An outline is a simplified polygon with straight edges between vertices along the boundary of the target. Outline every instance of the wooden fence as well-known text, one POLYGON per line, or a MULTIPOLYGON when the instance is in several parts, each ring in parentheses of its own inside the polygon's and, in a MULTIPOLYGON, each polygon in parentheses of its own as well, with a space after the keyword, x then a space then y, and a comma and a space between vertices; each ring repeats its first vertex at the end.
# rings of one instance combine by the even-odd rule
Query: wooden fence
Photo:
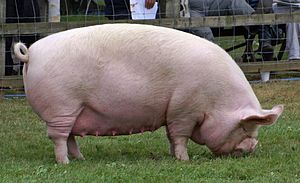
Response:
MULTIPOLYGON (((21 76, 4 76, 5 62, 5 44, 4 37, 8 35, 14 35, 38 33, 46 35, 74 28, 109 23, 125 23, 123 22, 131 23, 148 24, 180 29, 199 27, 223 27, 246 26, 253 25, 276 24, 284 24, 292 22, 300 22, 300 13, 270 14, 240 15, 191 18, 184 18, 179 16, 179 4, 171 0, 162 1, 162 8, 165 13, 165 18, 163 18, 152 20, 118 20, 110 21, 99 17, 99 19, 90 21, 86 20, 82 21, 47 22, 29 23, 5 23, 5 0, 0 0, 0 32, 1 36, 0 45, 0 87, 8 87, 13 88, 23 86, 21 76)), ((279 71, 300 70, 300 61, 275 61, 273 62, 261 62, 243 63, 239 64, 242 70, 246 73, 250 72, 271 71, 279 71)))

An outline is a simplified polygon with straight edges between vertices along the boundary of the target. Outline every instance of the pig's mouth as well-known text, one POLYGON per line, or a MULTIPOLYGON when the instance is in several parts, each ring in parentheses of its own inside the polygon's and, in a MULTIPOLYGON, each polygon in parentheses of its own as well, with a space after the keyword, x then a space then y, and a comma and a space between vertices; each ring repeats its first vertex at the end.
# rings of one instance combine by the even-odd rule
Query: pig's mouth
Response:
POLYGON ((250 154, 254 152, 258 143, 258 141, 254 138, 248 137, 243 140, 233 148, 234 149, 230 151, 225 149, 228 149, 226 148, 227 144, 225 144, 220 148, 213 151, 214 154, 218 156, 229 156, 240 157, 245 155, 250 154))
POLYGON ((250 154, 254 152, 258 143, 258 141, 254 138, 249 137, 245 139, 242 142, 236 146, 233 153, 231 154, 235 156, 240 156, 244 154, 250 154))

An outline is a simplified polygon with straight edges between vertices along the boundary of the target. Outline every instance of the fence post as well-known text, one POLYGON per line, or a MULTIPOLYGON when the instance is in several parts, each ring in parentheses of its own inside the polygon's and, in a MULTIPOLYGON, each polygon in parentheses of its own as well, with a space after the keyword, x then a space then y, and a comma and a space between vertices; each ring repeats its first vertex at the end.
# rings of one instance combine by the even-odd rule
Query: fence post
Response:
POLYGON ((165 7, 166 18, 178 18, 180 14, 180 0, 165 0, 166 2, 166 9, 165 7))
MULTIPOLYGON (((4 35, 1 35, 0 42, 0 77, 5 75, 5 39, 4 35)), ((6 0, 0 0, 0 22, 1 24, 5 23, 6 15, 6 0)))

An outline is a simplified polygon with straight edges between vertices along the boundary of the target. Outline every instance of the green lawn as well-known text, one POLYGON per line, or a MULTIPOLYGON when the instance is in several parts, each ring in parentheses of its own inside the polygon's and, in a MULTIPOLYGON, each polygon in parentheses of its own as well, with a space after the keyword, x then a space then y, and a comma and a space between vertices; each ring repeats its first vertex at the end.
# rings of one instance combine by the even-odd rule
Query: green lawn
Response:
POLYGON ((285 111, 277 124, 270 127, 265 127, 260 129, 259 137, 260 143, 256 152, 252 155, 240 158, 219 158, 212 155, 207 148, 190 142, 188 149, 191 160, 187 162, 178 161, 168 155, 168 144, 163 128, 153 133, 148 133, 118 137, 77 137, 86 161, 78 161, 72 160, 69 165, 57 165, 55 161, 52 142, 47 137, 44 123, 33 112, 25 100, 18 99, 12 100, 0 99, 0 182, 118 182, 215 182, 219 183, 228 182, 300 182, 300 81, 296 82, 275 82, 252 85, 263 107, 269 108, 276 104, 285 104, 285 111))

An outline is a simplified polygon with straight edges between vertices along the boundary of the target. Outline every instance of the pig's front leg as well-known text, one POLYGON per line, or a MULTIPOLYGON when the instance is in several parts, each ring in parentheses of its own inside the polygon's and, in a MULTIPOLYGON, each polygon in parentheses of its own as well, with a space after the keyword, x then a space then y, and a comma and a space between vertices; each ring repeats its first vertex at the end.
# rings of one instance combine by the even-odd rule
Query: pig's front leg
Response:
POLYGON ((166 128, 166 132, 169 142, 170 145, 169 150, 170 155, 175 156, 177 159, 182 160, 189 160, 188 153, 187 155, 187 150, 186 146, 187 142, 188 139, 184 137, 175 137, 171 138, 170 133, 167 127, 166 128), (178 145, 175 145, 176 144, 178 145))
POLYGON ((188 137, 174 137, 172 141, 173 141, 174 151, 175 157, 180 160, 186 161, 190 159, 189 158, 187 151, 187 147, 188 137))
POLYGON ((175 157, 179 160, 187 161, 189 158, 187 151, 187 144, 188 140, 192 134, 193 129, 196 123, 191 120, 181 120, 183 121, 178 121, 167 123, 166 129, 167 131, 168 138, 170 142, 170 149, 171 155, 175 155, 175 157))
POLYGON ((67 143, 68 151, 69 155, 70 155, 79 160, 85 160, 84 156, 81 154, 78 144, 76 142, 74 135, 70 135, 68 138, 67 143))

